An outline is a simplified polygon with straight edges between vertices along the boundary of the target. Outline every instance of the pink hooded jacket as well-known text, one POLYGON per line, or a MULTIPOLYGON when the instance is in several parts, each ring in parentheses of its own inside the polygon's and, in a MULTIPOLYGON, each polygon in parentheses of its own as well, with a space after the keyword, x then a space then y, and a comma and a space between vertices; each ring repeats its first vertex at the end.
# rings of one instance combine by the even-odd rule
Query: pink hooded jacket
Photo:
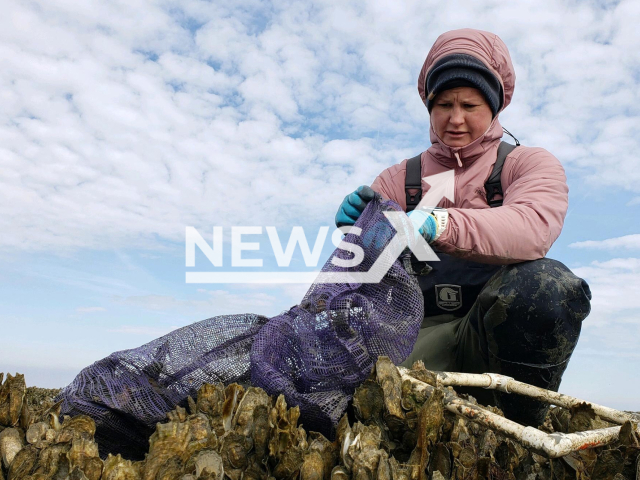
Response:
MULTIPOLYGON (((568 205, 568 188, 563 167, 555 157, 544 149, 520 146, 513 150, 506 159, 501 175, 504 197, 503 206, 491 209, 487 203, 484 185, 492 170, 503 133, 497 114, 484 134, 466 146, 453 148, 446 146, 431 127, 430 134, 431 146, 421 154, 421 176, 425 177, 451 169, 455 169, 455 204, 444 197, 437 206, 447 208, 449 213, 448 226, 434 245, 439 251, 478 262, 497 264, 510 264, 544 257, 561 232, 568 205), (456 152, 461 159, 462 167, 457 166, 456 152)), ((427 104, 425 82, 428 70, 443 56, 455 53, 463 53, 473 55, 487 65, 502 83, 504 95, 502 110, 511 102, 515 84, 515 72, 506 46, 496 34, 472 29, 449 31, 439 37, 429 52, 418 79, 418 90, 423 102, 427 104)), ((405 182, 407 160, 382 172, 371 185, 372 189, 406 209, 405 182)), ((423 196, 430 186, 422 180, 423 196)))

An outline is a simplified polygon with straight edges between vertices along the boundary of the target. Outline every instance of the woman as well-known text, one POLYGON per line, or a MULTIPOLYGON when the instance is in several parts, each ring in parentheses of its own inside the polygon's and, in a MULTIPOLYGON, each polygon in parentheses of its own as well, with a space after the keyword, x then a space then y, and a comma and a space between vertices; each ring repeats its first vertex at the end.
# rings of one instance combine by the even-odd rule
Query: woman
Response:
MULTIPOLYGON (((545 388, 556 390, 578 339, 582 321, 589 313, 591 296, 587 284, 559 262, 544 258, 561 231, 568 204, 568 189, 563 168, 555 157, 542 148, 518 146, 507 155, 499 175, 503 198, 498 208, 490 208, 484 184, 494 170, 503 133, 498 117, 500 112, 509 105, 514 92, 515 72, 506 46, 496 34, 463 28, 440 35, 431 49, 418 78, 418 91, 430 114, 430 147, 419 156, 422 196, 431 188, 423 178, 453 169, 455 181, 454 201, 444 198, 427 210, 419 209, 408 212, 413 224, 438 253, 441 261, 431 263, 432 271, 418 278, 425 299, 425 317, 415 348, 405 364, 421 359, 427 367, 435 370, 500 373, 545 388)), ((383 171, 369 187, 363 186, 345 198, 336 217, 337 226, 353 224, 375 192, 395 201, 406 211, 408 197, 416 191, 406 190, 408 159, 383 171)), ((547 408, 538 402, 506 394, 473 390, 482 403, 497 404, 510 419, 536 426, 542 422, 547 408)))

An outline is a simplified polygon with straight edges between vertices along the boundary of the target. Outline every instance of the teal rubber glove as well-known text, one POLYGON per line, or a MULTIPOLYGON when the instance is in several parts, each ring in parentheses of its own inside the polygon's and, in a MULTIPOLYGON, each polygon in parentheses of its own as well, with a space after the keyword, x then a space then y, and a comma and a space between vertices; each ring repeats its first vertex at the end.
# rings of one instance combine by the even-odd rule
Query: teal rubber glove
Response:
POLYGON ((437 231, 437 225, 436 218, 429 212, 422 210, 414 210, 408 213, 408 216, 414 228, 414 233, 419 234, 430 244, 435 239, 437 231))
POLYGON ((346 196, 339 208, 335 218, 336 226, 338 227, 354 225, 366 206, 375 197, 375 192, 370 187, 362 185, 352 193, 346 196))

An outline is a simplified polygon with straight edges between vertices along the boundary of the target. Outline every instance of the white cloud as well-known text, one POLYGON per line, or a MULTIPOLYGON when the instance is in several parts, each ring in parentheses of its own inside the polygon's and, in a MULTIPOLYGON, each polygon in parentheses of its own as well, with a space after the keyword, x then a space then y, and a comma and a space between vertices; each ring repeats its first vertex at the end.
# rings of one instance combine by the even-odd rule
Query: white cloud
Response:
POLYGON ((625 249, 640 249, 640 234, 633 234, 620 237, 607 239, 599 241, 584 241, 572 243, 568 246, 572 248, 585 249, 612 250, 625 249))
POLYGON ((319 0, 311 3, 247 0, 232 2, 110 2, 54 0, 39 5, 13 1, 0 18, 0 103, 0 230, 0 248, 7 250, 124 247, 152 247, 160 239, 182 242, 185 225, 275 224, 289 225, 302 219, 310 224, 329 224, 342 197, 360 184, 370 182, 383 168, 427 147, 428 118, 415 89, 417 74, 431 43, 443 30, 469 26, 497 32, 509 46, 519 75, 513 105, 504 113, 503 123, 527 144, 545 146, 563 161, 572 175, 580 175, 594 185, 639 190, 640 176, 636 155, 640 142, 632 129, 640 116, 637 73, 640 58, 629 54, 640 46, 635 23, 640 5, 628 0, 605 7, 592 3, 523 1, 516 4, 417 2, 319 0))
MULTIPOLYGON (((638 293, 640 289, 640 258, 618 258, 603 262, 595 261, 587 266, 572 269, 574 273, 588 282, 593 293, 592 310, 584 326, 622 325, 633 326, 637 329, 640 324, 640 297, 638 293)), ((627 334, 620 337, 625 341, 631 341, 636 349, 638 337, 627 328, 627 334)))
POLYGON ((626 205, 627 206, 631 206, 640 205, 640 196, 639 196, 631 199, 626 205))
POLYGON ((78 307, 77 309, 76 307, 76 312, 82 314, 90 313, 105 312, 106 310, 105 308, 101 307, 78 307))

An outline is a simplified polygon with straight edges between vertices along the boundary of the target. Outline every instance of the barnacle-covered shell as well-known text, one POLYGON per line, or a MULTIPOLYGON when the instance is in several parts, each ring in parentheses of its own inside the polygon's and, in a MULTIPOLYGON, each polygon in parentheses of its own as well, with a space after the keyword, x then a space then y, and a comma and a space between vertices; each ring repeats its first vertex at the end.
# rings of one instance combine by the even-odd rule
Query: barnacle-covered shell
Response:
POLYGON ((21 432, 15 428, 5 428, 0 434, 0 456, 1 456, 3 465, 8 469, 18 452, 23 448, 23 442, 21 432))
POLYGON ((24 377, 21 373, 14 376, 7 374, 6 380, 0 386, 0 425, 11 427, 18 425, 22 411, 26 388, 24 377))

